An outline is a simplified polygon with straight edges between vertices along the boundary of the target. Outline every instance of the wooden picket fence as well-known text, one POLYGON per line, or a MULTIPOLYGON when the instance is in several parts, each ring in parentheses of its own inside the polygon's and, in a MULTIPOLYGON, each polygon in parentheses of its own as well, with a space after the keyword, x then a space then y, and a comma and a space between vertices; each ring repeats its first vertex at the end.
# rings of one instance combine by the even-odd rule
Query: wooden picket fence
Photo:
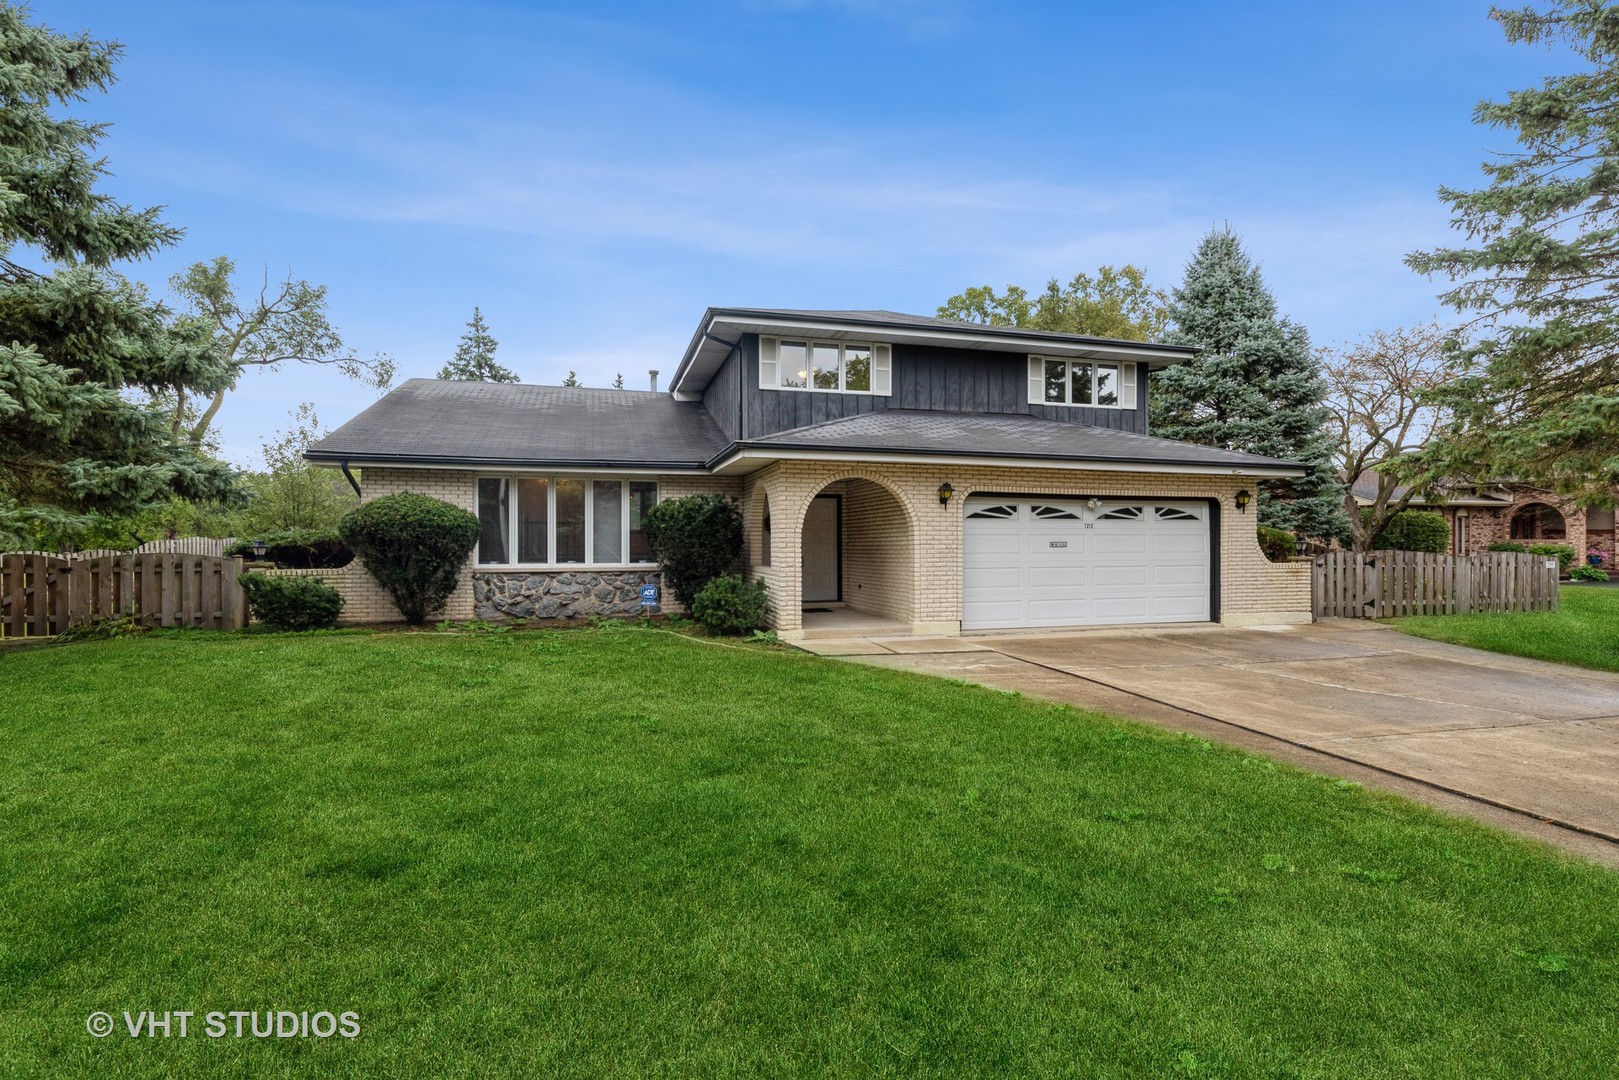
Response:
POLYGON ((1510 552, 1491 552, 1462 556, 1401 551, 1353 552, 1332 550, 1313 559, 1312 606, 1316 618, 1380 618, 1421 615, 1548 611, 1558 608, 1558 562, 1554 557, 1510 552))
POLYGON ((72 558, 38 553, 0 553, 0 638, 47 637, 96 618, 129 615, 150 626, 236 629, 245 625, 247 608, 238 579, 243 571, 243 559, 161 552, 72 558))

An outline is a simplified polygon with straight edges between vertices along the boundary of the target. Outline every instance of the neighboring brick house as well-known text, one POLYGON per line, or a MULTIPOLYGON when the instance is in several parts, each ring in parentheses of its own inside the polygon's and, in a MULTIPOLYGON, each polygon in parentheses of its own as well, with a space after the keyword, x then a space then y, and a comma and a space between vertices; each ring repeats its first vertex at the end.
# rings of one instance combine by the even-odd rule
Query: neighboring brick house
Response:
MULTIPOLYGON (((1482 552, 1499 542, 1567 544, 1575 549, 1577 562, 1585 562, 1590 555, 1601 555, 1600 563, 1605 569, 1613 566, 1615 545, 1615 514, 1612 508, 1582 507, 1575 500, 1526 484, 1494 484, 1479 488, 1454 488, 1433 499, 1414 497, 1408 505, 1414 509, 1428 509, 1440 513, 1450 531, 1450 550, 1458 555, 1482 552)), ((1354 494, 1361 505, 1368 505, 1375 494, 1375 477, 1366 476, 1354 486, 1354 494)))
MULTIPOLYGON (((707 490, 737 497, 746 525, 745 575, 767 583, 775 629, 792 640, 837 608, 855 609, 917 633, 951 634, 984 629, 1210 621, 1232 624, 1310 620, 1309 566, 1268 562, 1257 545, 1251 490, 1260 479, 1304 475, 1297 463, 1150 437, 1147 433, 1148 371, 1190 359, 1196 350, 877 312, 709 309, 665 393, 411 380, 309 449, 310 461, 361 470, 363 498, 404 490, 432 493, 479 515, 481 540, 445 613, 452 618, 548 617, 634 613, 638 585, 659 580, 639 522, 654 501, 707 490)), ((332 576, 351 598, 344 617, 363 622, 391 618, 392 607, 358 566, 332 576)))

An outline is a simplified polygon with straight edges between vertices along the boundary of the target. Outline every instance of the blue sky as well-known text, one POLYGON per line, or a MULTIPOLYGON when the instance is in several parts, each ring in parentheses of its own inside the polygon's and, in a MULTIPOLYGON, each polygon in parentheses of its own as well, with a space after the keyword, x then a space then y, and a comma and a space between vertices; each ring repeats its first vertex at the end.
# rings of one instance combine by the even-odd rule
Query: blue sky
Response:
MULTIPOLYGON (((646 385, 648 367, 670 373, 707 305, 886 308, 925 314, 968 284, 1041 284, 1107 263, 1135 262, 1169 288, 1203 232, 1229 221, 1262 266, 1282 308, 1324 345, 1437 314, 1436 286, 1402 268, 1401 256, 1451 237, 1438 185, 1474 186, 1485 154, 1505 147, 1504 136, 1470 124, 1473 103, 1570 67, 1559 53, 1506 46, 1484 3, 1147 5, 899 0, 739 0, 729 3, 144 3, 36 2, 38 20, 126 44, 119 84, 75 113, 114 124, 103 146, 115 175, 105 189, 126 202, 163 205, 186 239, 133 273, 157 285, 189 262, 227 253, 248 273, 294 274, 329 285, 332 318, 358 350, 392 353, 405 376, 432 376, 452 352, 475 303, 501 343, 498 358, 530 382, 556 383, 572 368, 586 385, 646 385)), ((371 402, 376 392, 327 372, 291 368, 246 378, 219 417, 225 454, 245 464, 301 400, 334 427, 371 402)))

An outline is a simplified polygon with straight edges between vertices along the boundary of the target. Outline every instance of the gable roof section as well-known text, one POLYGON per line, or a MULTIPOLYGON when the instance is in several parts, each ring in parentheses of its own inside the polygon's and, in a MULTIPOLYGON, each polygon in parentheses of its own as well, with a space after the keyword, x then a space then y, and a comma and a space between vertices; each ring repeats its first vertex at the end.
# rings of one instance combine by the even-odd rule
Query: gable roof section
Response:
POLYGON ((1114 430, 1012 414, 981 414, 889 409, 812 425, 737 444, 736 450, 843 453, 1088 462, 1278 475, 1303 475, 1308 471, 1301 463, 1114 430))
POLYGON ((1122 340, 936 318, 882 310, 725 308, 708 308, 705 313, 670 383, 671 392, 698 395, 744 333, 797 334, 832 340, 903 343, 1139 362, 1154 370, 1190 359, 1199 351, 1196 347, 1122 340))
POLYGON ((653 392, 413 379, 406 382, 311 447, 305 457, 320 463, 394 463, 633 468, 700 469, 728 443, 716 424, 699 403, 679 402, 668 395, 653 392))

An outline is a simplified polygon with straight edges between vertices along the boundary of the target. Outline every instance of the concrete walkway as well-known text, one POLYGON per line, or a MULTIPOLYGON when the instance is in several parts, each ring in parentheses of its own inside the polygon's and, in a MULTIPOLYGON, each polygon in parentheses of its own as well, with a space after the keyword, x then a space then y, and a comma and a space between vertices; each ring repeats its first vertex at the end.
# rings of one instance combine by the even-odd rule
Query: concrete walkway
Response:
POLYGON ((805 642, 804 649, 866 663, 947 676, 1192 731, 1320 771, 1383 787, 1619 865, 1619 676, 1416 639, 1375 623, 1335 620, 1308 626, 1232 629, 1209 625, 954 638, 903 638, 805 642))

